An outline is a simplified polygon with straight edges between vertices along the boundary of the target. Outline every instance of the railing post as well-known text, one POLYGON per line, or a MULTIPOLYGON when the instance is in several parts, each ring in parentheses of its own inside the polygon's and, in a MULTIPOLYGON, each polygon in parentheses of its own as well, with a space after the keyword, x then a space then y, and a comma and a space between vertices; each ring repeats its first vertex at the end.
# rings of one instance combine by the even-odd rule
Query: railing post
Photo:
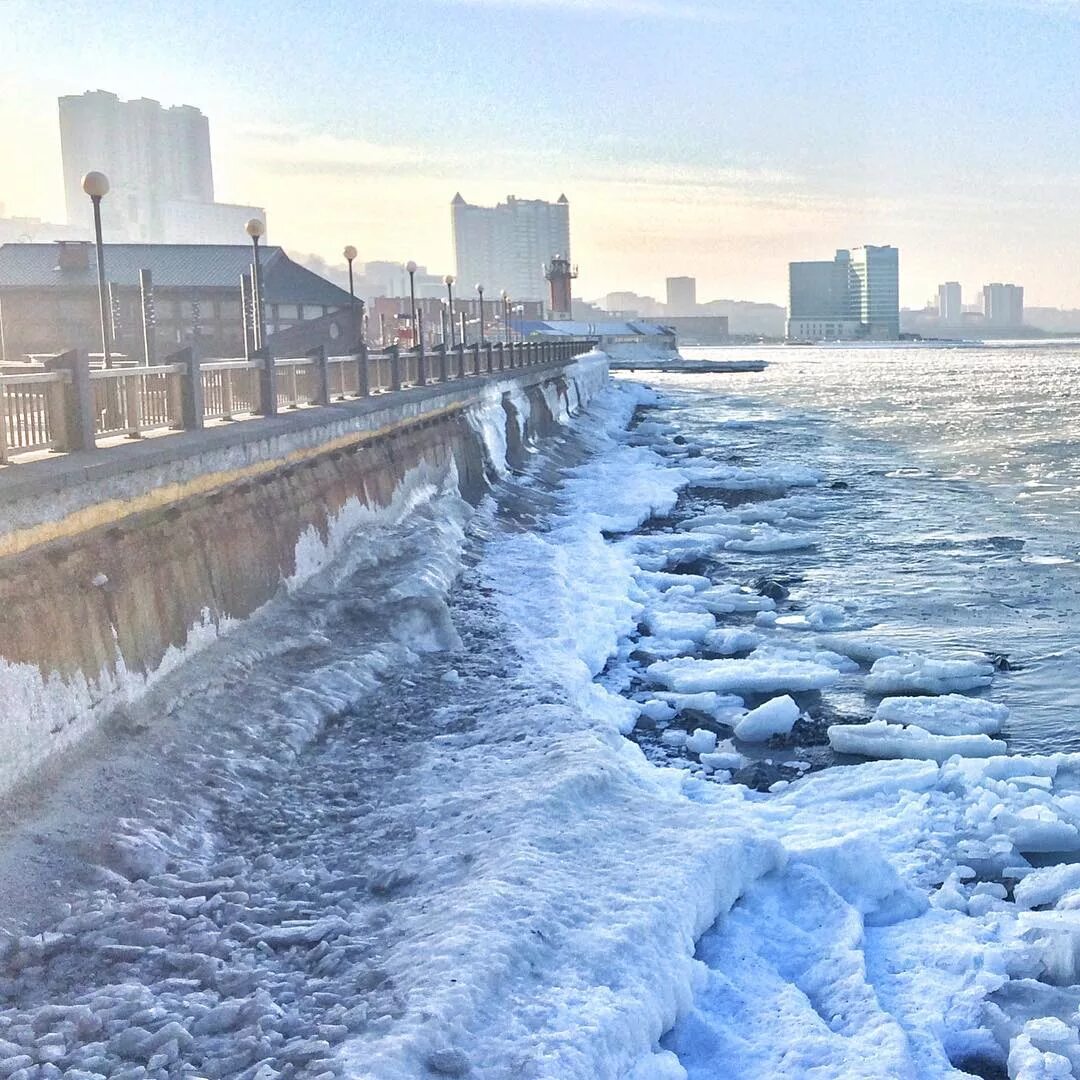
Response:
POLYGON ((80 350, 71 350, 46 360, 45 367, 49 370, 70 372, 71 378, 65 403, 66 450, 71 451, 88 451, 96 449, 93 387, 91 381, 88 355, 80 350))
POLYGON ((498 369, 500 372, 505 370, 506 362, 506 344, 500 341, 497 346, 498 350, 498 369))
MULTIPOLYGON (((169 376, 169 386, 173 386, 175 378, 179 388, 178 421, 172 426, 185 430, 201 430, 204 426, 205 408, 200 356, 194 347, 186 347, 167 357, 164 363, 174 365, 181 365, 184 370, 177 376, 169 376)), ((170 413, 174 407, 170 402, 170 413)))
POLYGON ((262 416, 276 416, 278 411, 277 390, 277 376, 274 359, 268 348, 262 347, 255 350, 252 354, 252 358, 261 365, 258 374, 259 396, 259 406, 258 411, 262 416))
POLYGON ((318 405, 328 405, 330 401, 330 391, 329 366, 325 347, 321 345, 308 350, 306 356, 312 358, 314 362, 315 378, 315 385, 312 403, 318 405))
POLYGON ((465 373, 465 351, 466 347, 463 341, 457 344, 454 349, 455 358, 451 378, 458 379, 463 378, 465 373))
MULTIPOLYGON (((494 370, 494 356, 493 354, 494 346, 492 342, 489 341, 485 343, 486 363, 486 371, 489 373, 494 370)), ((477 372, 479 374, 479 367, 477 372)))
POLYGON ((369 397, 371 392, 370 387, 370 379, 368 357, 368 348, 365 341, 361 341, 359 345, 358 354, 358 395, 361 397, 369 397))
POLYGON ((123 382, 124 413, 126 420, 127 434, 132 437, 139 437, 141 431, 140 402, 140 376, 133 370, 129 369, 127 373, 116 378, 122 378, 123 382))
POLYGON ((435 348, 438 355, 438 370, 437 381, 444 383, 449 380, 449 371, 448 364, 447 347, 445 343, 441 343, 435 348))
POLYGON ((417 385, 424 386, 427 382, 427 361, 422 336, 416 350, 417 356, 417 385))
POLYGON ((399 391, 402 389, 402 377, 400 351, 399 347, 396 343, 388 349, 391 367, 391 391, 399 391))

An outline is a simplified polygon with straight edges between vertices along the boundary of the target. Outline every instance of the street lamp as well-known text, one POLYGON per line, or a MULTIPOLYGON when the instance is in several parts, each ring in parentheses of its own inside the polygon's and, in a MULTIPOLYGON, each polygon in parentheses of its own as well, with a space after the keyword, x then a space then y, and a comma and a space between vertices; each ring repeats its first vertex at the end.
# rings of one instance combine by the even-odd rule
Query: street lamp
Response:
POLYGON ((454 317, 453 300, 453 286, 455 279, 453 275, 447 274, 444 278, 444 282, 447 286, 448 302, 448 309, 450 332, 450 343, 452 349, 455 345, 454 317))
POLYGON ((479 344, 485 345, 484 332, 484 306, 483 308, 484 287, 481 283, 477 283, 475 287, 479 297, 479 344))
POLYGON ((251 239, 253 246, 253 275, 252 286, 254 306, 254 335, 256 349, 261 349, 264 344, 264 338, 263 285, 259 249, 259 241, 265 232, 265 223, 259 219, 253 218, 246 223, 245 230, 251 239))
POLYGON ((357 330, 356 301, 354 287, 353 262, 357 255, 357 248, 352 245, 347 245, 342 252, 348 264, 348 273, 350 300, 350 310, 352 341, 354 345, 360 340, 357 330))
POLYGON ((100 314, 102 341, 103 363, 106 368, 112 368, 112 357, 110 348, 103 246, 101 218, 101 200, 108 193, 110 186, 107 178, 102 172, 90 171, 82 178, 82 186, 85 193, 92 199, 95 233, 100 314))
POLYGON ((412 343, 414 347, 419 344, 418 335, 417 308, 416 304, 415 283, 415 275, 417 268, 415 261, 410 260, 405 264, 405 268, 409 276, 410 285, 411 317, 412 343))
POLYGON ((504 336, 505 341, 510 342, 510 298, 508 293, 505 289, 500 292, 503 308, 504 336))

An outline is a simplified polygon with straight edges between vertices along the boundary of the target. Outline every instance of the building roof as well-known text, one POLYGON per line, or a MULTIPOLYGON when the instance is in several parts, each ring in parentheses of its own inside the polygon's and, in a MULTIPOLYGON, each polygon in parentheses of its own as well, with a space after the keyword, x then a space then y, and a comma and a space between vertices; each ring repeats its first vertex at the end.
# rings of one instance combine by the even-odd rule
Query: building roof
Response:
MULTIPOLYGON (((239 288, 241 275, 249 271, 253 249, 247 245, 146 244, 105 244, 104 253, 107 280, 122 285, 138 286, 140 269, 150 269, 155 287, 170 288, 239 288)), ((27 244, 12 243, 0 245, 0 288, 96 287, 97 273, 93 247, 89 245, 87 262, 84 268, 60 269, 58 243, 27 244)), ((333 307, 347 306, 350 301, 349 293, 290 259, 279 246, 260 248, 265 302, 311 303, 333 307)))

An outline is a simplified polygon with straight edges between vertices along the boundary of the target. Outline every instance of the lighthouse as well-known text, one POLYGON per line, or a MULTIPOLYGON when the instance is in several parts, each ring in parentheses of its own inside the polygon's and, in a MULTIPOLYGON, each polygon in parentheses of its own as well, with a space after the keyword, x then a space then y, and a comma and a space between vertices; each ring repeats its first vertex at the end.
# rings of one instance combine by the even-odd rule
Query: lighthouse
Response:
POLYGON ((572 318, 571 299, 571 280, 578 276, 577 266, 572 267, 568 259, 561 255, 554 255, 545 269, 545 277, 550 285, 550 318, 555 319, 568 319, 572 318))

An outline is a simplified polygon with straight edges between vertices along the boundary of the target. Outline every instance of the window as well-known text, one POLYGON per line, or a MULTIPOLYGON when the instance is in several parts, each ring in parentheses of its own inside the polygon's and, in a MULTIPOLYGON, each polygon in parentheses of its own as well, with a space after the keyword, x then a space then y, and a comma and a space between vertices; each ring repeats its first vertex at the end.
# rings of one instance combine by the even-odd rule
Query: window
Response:
POLYGON ((300 317, 298 305, 294 304, 277 304, 277 314, 278 318, 295 320, 300 317))

